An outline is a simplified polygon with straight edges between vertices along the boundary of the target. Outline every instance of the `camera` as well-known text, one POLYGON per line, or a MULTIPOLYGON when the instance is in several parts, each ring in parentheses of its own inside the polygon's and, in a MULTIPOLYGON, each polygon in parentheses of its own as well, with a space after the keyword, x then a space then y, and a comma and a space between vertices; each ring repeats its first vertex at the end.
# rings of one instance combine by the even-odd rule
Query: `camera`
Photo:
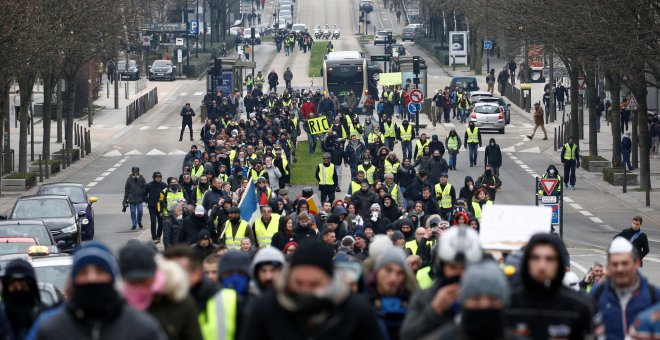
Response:
POLYGON ((129 205, 127 202, 122 202, 122 213, 125 213, 129 205))

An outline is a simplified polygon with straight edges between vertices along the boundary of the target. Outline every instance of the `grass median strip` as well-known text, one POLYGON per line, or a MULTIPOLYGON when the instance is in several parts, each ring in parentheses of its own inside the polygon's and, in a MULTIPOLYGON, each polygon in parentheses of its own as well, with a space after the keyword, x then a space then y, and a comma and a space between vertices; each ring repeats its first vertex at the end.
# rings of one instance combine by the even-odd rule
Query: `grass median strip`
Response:
POLYGON ((320 77, 321 75, 320 71, 323 65, 324 55, 325 55, 327 43, 325 42, 317 42, 312 45, 308 74, 309 77, 320 77))
POLYGON ((322 152, 319 145, 317 145, 317 149, 315 154, 309 154, 309 143, 305 141, 297 143, 297 150, 296 154, 297 158, 297 163, 290 162, 291 172, 291 185, 311 185, 317 183, 315 176, 315 171, 317 166, 322 160, 322 152))

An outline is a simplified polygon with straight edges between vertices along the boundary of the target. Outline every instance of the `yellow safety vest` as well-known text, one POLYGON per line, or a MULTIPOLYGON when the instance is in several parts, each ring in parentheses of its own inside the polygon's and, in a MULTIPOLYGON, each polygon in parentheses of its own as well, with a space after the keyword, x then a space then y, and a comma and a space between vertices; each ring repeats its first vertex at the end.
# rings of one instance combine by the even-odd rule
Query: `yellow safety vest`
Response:
POLYGON ((384 135, 381 133, 380 132, 376 134, 373 132, 369 133, 367 140, 369 144, 374 142, 374 136, 377 135, 378 135, 381 141, 381 143, 384 139, 384 135))
POLYGON ((468 136, 467 143, 479 143, 478 135, 479 131, 479 129, 480 128, 476 127, 471 131, 468 127, 466 130, 468 136))
POLYGON ((351 118, 349 116, 346 120, 347 124, 349 127, 349 131, 352 136, 353 134, 356 130, 354 126, 351 118))
POLYGON ((386 189, 387 188, 389 193, 393 200, 395 204, 398 204, 397 200, 399 189, 399 188, 398 184, 395 183, 394 182, 392 186, 388 188, 387 184, 383 183, 386 189))
POLYGON ((267 226, 265 225, 261 218, 254 222, 254 226, 255 236, 258 242, 259 248, 270 247, 272 238, 278 231, 279 227, 280 215, 278 214, 272 214, 269 222, 267 226))
POLYGON ((441 187, 440 183, 439 183, 435 185, 435 190, 436 198, 439 197, 441 198, 438 204, 440 206, 439 207, 447 209, 452 208, 451 191, 451 184, 447 183, 444 189, 444 191, 441 187))
POLYGON ((396 132, 394 127, 396 123, 392 122, 388 127, 388 125, 386 121, 383 125, 384 127, 384 136, 387 137, 395 138, 396 136, 396 132))
POLYGON ((264 80, 263 76, 261 76, 257 75, 254 82, 256 83, 254 84, 258 86, 263 85, 264 81, 264 80))
POLYGON ((237 153, 235 149, 234 151, 233 148, 229 153, 229 160, 230 164, 232 164, 233 167, 233 161, 237 153))
POLYGON ((202 335, 204 340, 215 340, 219 339, 230 340, 234 340, 236 336, 237 316, 237 302, 238 298, 236 290, 227 288, 223 288, 210 299, 206 303, 205 313, 200 313, 198 319, 202 335))
POLYGON ((319 185, 335 185, 333 177, 335 170, 334 164, 330 163, 331 164, 327 167, 322 164, 319 164, 320 170, 320 176, 319 174, 320 180, 319 185))
POLYGON ((227 182, 228 180, 228 175, 226 174, 224 174, 220 173, 222 174, 218 174, 217 178, 218 178, 223 182, 227 182))
POLYGON ((292 102, 291 99, 285 100, 284 99, 280 102, 282 103, 282 107, 292 106, 291 105, 292 102))
POLYGON ((205 169, 204 166, 200 165, 198 169, 195 169, 194 165, 191 169, 191 178, 196 181, 203 175, 205 169))
POLYGON ((250 169, 249 173, 249 177, 256 183, 259 177, 263 177, 264 173, 267 172, 263 168, 261 172, 257 172, 256 170, 252 169, 250 169))
POLYGON ((248 225, 247 221, 241 220, 239 226, 237 230, 236 235, 233 235, 233 232, 232 228, 231 223, 228 219, 225 224, 225 244, 228 249, 240 249, 240 245, 243 238, 245 238, 248 225))
POLYGON ((360 164, 357 169, 359 170, 357 171, 363 171, 365 174, 365 178, 371 186, 372 185, 374 184, 373 174, 374 176, 375 168, 376 167, 371 164, 370 163, 369 168, 365 168, 363 164, 360 164))
POLYGON ((358 192, 361 188, 361 183, 356 183, 355 181, 351 181, 351 194, 358 192))
MULTIPOLYGON (((480 202, 472 202, 472 206, 474 211, 474 217, 478 220, 480 221, 482 210, 481 212, 481 207, 479 203, 480 202)), ((490 200, 486 200, 485 205, 491 205, 494 203, 490 200)))
POLYGON ((393 164, 388 160, 386 159, 384 163, 385 173, 390 173, 394 174, 397 172, 400 165, 399 161, 393 164))
POLYGON ((576 158, 577 143, 576 145, 575 143, 572 148, 567 142, 564 146, 565 147, 564 158, 566 160, 575 160, 576 158))
POLYGON ((456 136, 451 136, 453 137, 449 137, 447 141, 447 148, 450 150, 458 150, 459 148, 458 141, 458 137, 456 136))
POLYGON ((199 188, 200 187, 196 187, 196 205, 202 205, 203 201, 203 198, 205 194, 210 188, 211 187, 207 188, 203 193, 199 188))
POLYGON ((393 100, 394 92, 389 92, 391 93, 387 93, 385 94, 390 102, 393 100))
POLYGON ((418 246, 417 243, 416 239, 414 239, 405 243, 405 248, 410 250, 412 255, 417 255, 418 246))
POLYGON ((161 207, 162 213, 163 211, 163 216, 165 217, 169 216, 169 209, 173 204, 178 203, 179 200, 185 200, 184 193, 183 195, 183 190, 181 189, 176 193, 174 193, 167 188, 161 193, 162 197, 163 198, 159 201, 165 201, 166 205, 165 207, 161 207))
POLYGON ((269 99, 268 102, 268 107, 271 108, 275 107, 277 103, 277 100, 275 99, 269 99))
POLYGON ((251 77, 247 77, 245 82, 246 86, 251 86, 253 83, 253 79, 251 77))
POLYGON ((401 126, 399 127, 400 133, 400 137, 402 141, 411 141, 412 139, 412 125, 408 125, 408 127, 407 131, 405 130, 403 126, 401 126))
POLYGON ((430 265, 425 267, 421 268, 417 271, 416 276, 417 281, 420 288, 420 289, 424 289, 429 288, 433 285, 434 281, 429 275, 431 269, 430 265))
POLYGON ((424 153, 423 152, 423 148, 428 145, 431 143, 429 142, 431 141, 427 140, 423 143, 422 144, 421 140, 417 140, 416 142, 416 146, 419 153, 420 154, 424 153))

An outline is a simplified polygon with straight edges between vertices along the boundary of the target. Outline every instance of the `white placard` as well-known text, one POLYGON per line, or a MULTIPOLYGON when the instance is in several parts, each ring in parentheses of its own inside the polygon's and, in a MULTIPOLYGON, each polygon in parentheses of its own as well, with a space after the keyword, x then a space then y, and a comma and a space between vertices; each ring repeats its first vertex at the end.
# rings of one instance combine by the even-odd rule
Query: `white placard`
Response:
POLYGON ((484 250, 518 250, 528 242, 532 235, 539 233, 545 233, 550 232, 551 228, 552 214, 552 208, 544 206, 525 206, 496 204, 488 206, 484 205, 480 226, 480 242, 484 250))
POLYGON ((183 46, 184 44, 184 39, 182 38, 176 38, 175 43, 176 46, 183 46))

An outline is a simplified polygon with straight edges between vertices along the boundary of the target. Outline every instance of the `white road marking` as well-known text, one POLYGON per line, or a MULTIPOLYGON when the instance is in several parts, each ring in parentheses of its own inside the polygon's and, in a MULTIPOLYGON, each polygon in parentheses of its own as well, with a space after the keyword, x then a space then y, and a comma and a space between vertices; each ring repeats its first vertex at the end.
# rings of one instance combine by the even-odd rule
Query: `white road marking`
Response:
POLYGON ((583 209, 579 204, 575 203, 573 203, 569 204, 572 205, 570 206, 577 210, 581 210, 583 209))
POLYGON ((570 261, 571 265, 573 266, 581 272, 586 274, 587 270, 587 268, 586 268, 574 261, 570 261))
POLYGON ((591 220, 596 223, 603 223, 603 222, 600 218, 596 217, 590 217, 591 220))
POLYGON ((511 147, 508 147, 500 150, 503 152, 506 152, 510 157, 514 157, 512 156, 511 156, 510 152, 516 152, 515 148, 513 146, 509 146, 511 147))
POLYGON ((198 92, 196 92, 192 95, 196 96, 200 96, 204 94, 204 92, 202 91, 198 92))
POLYGON ((523 164, 521 164, 520 167, 524 169, 529 169, 529 167, 527 165, 523 164))
POLYGON ((524 162, 523 162, 519 160, 514 160, 515 163, 519 165, 524 165, 524 162))
POLYGON ((88 187, 92 187, 96 185, 98 183, 96 182, 91 182, 86 186, 88 187))
POLYGON ((109 168, 108 171, 111 172, 117 169, 116 167, 111 167, 113 168, 109 168))
POLYGON ((121 163, 117 163, 112 167, 117 168, 119 167, 123 164, 121 163))
POLYGON ((520 142, 518 143, 517 143, 513 146, 520 146, 524 144, 524 142, 520 142))
POLYGON ((175 149, 174 149, 166 154, 171 155, 184 155, 188 153, 186 152, 181 150, 175 149))
POLYGON ((139 151, 135 149, 130 151, 126 153, 124 154, 126 155, 142 155, 142 152, 139 151))
POLYGON ((574 202, 573 199, 572 199, 569 197, 568 196, 564 196, 564 198, 563 198, 565 202, 572 203, 574 202))
POLYGON ((150 126, 143 126, 138 129, 140 130, 146 130, 150 128, 150 126))
POLYGON ((166 95, 169 93, 166 91, 162 91, 164 92, 160 92, 159 95, 166 95))
POLYGON ((179 96, 185 96, 188 94, 184 92, 183 92, 179 94, 181 95, 179 96))
POLYGON ((157 149, 154 149, 150 150, 150 151, 145 154, 147 155, 165 155, 165 152, 161 151, 157 149))
POLYGON ((519 151, 519 152, 530 153, 539 153, 541 152, 539 147, 535 147, 528 149, 519 151))
POLYGON ((107 153, 102 156, 104 157, 120 157, 123 155, 117 150, 112 150, 114 151, 107 152, 107 153))
POLYGON ((538 175, 533 173, 530 173, 531 177, 534 178, 538 177, 538 175))
POLYGON ((159 130, 166 130, 170 128, 167 126, 160 126, 156 129, 159 130))
POLYGON ((112 173, 108 171, 109 172, 105 172, 100 175, 104 177, 109 175, 112 173))
POLYGON ((83 189, 86 191, 86 192, 90 190, 91 189, 87 187, 83 189))
POLYGON ((98 177, 94 180, 94 181, 98 182, 103 180, 105 178, 102 176, 98 177))
MULTIPOLYGON (((578 211, 585 216, 593 216, 590 212, 583 210, 578 211)), ((597 223, 599 223, 598 221, 597 223)))
POLYGON ((126 157, 122 158, 122 159, 117 162, 119 163, 123 163, 127 161, 127 157, 126 157))
POLYGON ((513 160, 517 160, 519 159, 515 156, 509 154, 509 157, 513 160))
POLYGON ((602 228, 607 230, 610 231, 614 231, 615 229, 608 225, 604 224, 601 225, 602 228))

